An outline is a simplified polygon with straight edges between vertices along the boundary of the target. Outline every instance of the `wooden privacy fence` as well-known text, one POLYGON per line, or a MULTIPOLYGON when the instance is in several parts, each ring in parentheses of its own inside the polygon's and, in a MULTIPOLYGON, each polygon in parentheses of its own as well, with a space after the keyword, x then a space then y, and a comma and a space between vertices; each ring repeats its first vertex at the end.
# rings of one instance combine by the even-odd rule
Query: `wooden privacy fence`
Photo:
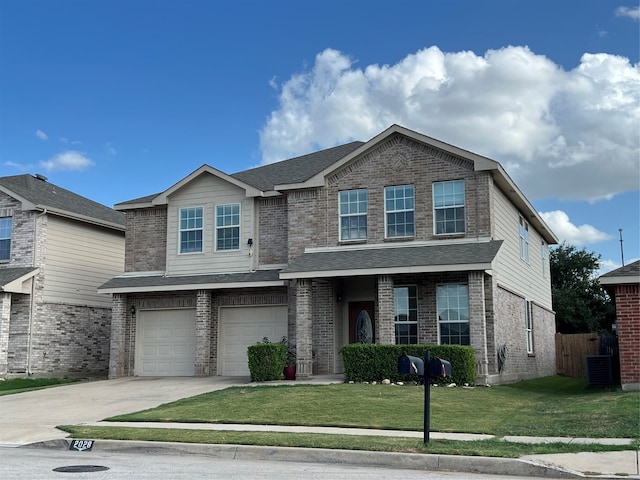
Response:
POLYGON ((556 348, 556 365, 558 374, 573 377, 587 377, 585 356, 595 355, 599 355, 599 337, 597 333, 577 334, 565 334, 557 333, 555 338, 556 348))

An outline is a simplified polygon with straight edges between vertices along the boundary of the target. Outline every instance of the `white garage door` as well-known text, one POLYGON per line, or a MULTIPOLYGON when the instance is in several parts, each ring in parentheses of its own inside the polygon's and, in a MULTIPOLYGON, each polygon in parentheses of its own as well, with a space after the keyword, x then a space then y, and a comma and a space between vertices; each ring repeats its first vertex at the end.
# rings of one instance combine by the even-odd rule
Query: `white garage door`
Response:
POLYGON ((272 342, 279 342, 282 337, 287 335, 287 305, 281 306, 239 307, 225 307, 220 309, 219 366, 219 374, 225 376, 249 376, 247 350, 248 346, 262 341, 265 336, 272 342))
POLYGON ((176 310, 139 311, 138 316, 136 359, 136 375, 143 376, 193 376, 195 372, 195 325, 196 313, 194 309, 179 309, 176 310))

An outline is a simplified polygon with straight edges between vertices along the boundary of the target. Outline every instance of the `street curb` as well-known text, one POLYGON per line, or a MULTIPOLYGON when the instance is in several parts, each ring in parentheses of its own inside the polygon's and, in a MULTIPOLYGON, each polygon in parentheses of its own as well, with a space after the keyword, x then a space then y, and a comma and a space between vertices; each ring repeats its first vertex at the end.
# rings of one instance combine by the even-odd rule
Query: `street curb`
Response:
MULTIPOLYGON (((196 444, 168 442, 98 440, 93 445, 92 452, 113 452, 150 454, 203 455, 233 460, 289 461, 307 463, 324 463, 412 470, 458 472, 512 476, 532 476, 546 478, 586 478, 582 475, 550 466, 537 464, 524 460, 495 457, 445 455, 322 449, 290 447, 279 447, 215 444, 196 444)), ((69 449, 70 441, 63 439, 59 439, 25 445, 19 448, 32 448, 69 449)))

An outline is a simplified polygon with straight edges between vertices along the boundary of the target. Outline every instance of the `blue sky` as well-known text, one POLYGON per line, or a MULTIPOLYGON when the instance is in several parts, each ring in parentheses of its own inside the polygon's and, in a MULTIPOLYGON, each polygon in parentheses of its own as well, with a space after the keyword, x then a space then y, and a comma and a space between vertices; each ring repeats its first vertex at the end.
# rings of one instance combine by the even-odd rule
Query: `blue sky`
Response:
POLYGON ((109 206, 163 190, 205 163, 229 173, 354 140, 368 140, 394 122, 499 161, 562 240, 603 256, 602 273, 621 265, 619 228, 623 228, 625 264, 640 257, 640 129, 639 2, 596 0, 376 1, 239 1, 235 2, 138 0, 1 0, 0 5, 0 175, 43 173, 51 182, 109 206))

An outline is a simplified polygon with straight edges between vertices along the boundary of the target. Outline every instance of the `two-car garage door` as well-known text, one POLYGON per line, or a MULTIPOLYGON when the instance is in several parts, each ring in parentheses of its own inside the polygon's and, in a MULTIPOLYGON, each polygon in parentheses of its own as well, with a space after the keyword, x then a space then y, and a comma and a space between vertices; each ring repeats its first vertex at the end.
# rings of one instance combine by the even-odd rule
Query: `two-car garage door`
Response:
MULTIPOLYGON (((166 310, 139 311, 136 345, 136 363, 135 374, 141 376, 193 376, 195 371, 196 309, 170 309, 166 310)), ((275 343, 287 334, 287 305, 275 306, 229 307, 221 307, 219 318, 218 375, 229 376, 249 376, 248 368, 247 347, 261 341, 265 336, 275 343)))

